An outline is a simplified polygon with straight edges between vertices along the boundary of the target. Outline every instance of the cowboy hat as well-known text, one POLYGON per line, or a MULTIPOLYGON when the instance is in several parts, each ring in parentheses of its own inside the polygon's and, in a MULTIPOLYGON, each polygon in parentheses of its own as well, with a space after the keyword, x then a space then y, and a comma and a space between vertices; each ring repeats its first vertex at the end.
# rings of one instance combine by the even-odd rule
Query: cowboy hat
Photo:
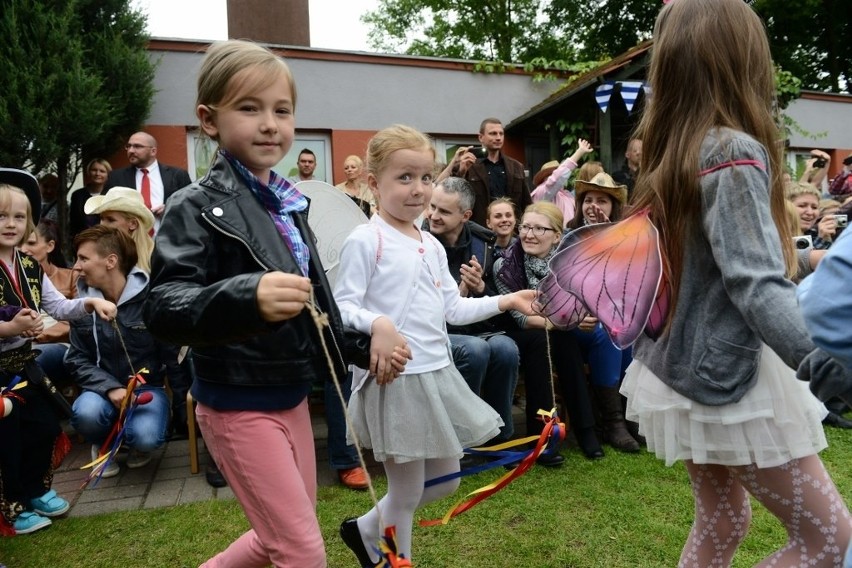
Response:
POLYGON ((582 203, 582 195, 589 191, 598 191, 606 194, 618 201, 623 205, 626 204, 628 196, 627 186, 616 184, 612 177, 608 174, 602 172, 597 174, 589 182, 579 180, 575 181, 574 185, 577 201, 582 203))
POLYGON ((33 222, 37 223, 41 215, 41 196, 38 181, 32 174, 23 170, 8 168, 0 168, 0 184, 4 184, 16 187, 24 191, 30 203, 32 214, 33 222))
POLYGON ((143 229, 147 231, 153 228, 155 220, 151 211, 145 206, 142 196, 137 190, 126 187, 114 187, 109 189, 107 193, 90 197, 84 204, 84 211, 86 215, 97 215, 107 211, 117 211, 131 215, 139 219, 143 229))
POLYGON ((559 165, 559 161, 553 160, 542 165, 538 173, 537 172, 533 179, 533 184, 534 188, 539 186, 542 183, 556 170, 559 165))

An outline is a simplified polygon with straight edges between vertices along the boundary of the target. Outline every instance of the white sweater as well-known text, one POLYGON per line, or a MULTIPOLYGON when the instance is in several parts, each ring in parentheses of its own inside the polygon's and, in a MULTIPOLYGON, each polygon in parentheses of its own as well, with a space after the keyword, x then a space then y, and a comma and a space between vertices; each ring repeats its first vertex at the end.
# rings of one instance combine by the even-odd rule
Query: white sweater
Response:
POLYGON ((349 235, 342 247, 338 279, 334 291, 344 324, 369 335, 373 321, 383 315, 391 319, 400 333, 408 341, 413 357, 406 366, 405 375, 437 370, 447 366, 451 360, 445 324, 464 325, 489 318, 500 313, 498 306, 499 297, 462 298, 449 270, 444 248, 429 232, 419 231, 420 240, 408 237, 389 225, 378 215, 374 215, 369 224, 359 226, 349 235))

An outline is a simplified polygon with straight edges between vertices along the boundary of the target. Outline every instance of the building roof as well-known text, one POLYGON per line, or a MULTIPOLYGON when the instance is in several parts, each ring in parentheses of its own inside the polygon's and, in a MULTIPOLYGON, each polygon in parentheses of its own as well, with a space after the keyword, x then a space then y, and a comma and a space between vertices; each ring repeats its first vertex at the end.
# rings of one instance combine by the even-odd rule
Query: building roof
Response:
POLYGON ((530 108, 527 112, 511 121, 505 128, 510 129, 521 124, 562 103, 587 87, 602 82, 603 78, 616 71, 629 68, 636 60, 644 56, 651 48, 654 40, 646 40, 616 57, 587 72, 573 76, 568 83, 541 102, 530 108))

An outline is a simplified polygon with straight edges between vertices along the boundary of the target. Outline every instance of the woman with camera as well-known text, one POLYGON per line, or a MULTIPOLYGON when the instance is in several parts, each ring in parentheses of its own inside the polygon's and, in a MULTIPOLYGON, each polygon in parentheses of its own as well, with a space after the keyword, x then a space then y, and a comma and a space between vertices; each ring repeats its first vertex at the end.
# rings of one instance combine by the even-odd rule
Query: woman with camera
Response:
POLYGON ((805 168, 799 181, 804 183, 808 183, 821 190, 832 159, 829 154, 821 150, 815 149, 811 151, 811 158, 806 161, 805 168))

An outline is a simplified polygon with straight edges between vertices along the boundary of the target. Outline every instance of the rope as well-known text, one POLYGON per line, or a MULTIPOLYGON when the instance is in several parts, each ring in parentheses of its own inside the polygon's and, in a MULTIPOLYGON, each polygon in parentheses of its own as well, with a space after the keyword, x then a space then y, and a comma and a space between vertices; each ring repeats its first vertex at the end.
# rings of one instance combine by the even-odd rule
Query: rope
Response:
POLYGON ((122 334, 118 325, 117 318, 117 313, 116 317, 111 320, 111 323, 115 331, 120 343, 128 363, 130 370, 130 377, 135 377, 137 374, 135 370, 130 356, 122 334))
POLYGON ((353 440, 360 464, 365 473, 370 497, 378 515, 380 526, 385 526, 379 505, 377 495, 372 478, 368 470, 358 435, 354 427, 340 383, 339 378, 335 370, 335 365, 331 355, 322 329, 330 326, 328 315, 320 312, 317 307, 313 288, 307 306, 319 333, 321 343, 329 368, 337 394, 340 399, 347 428, 353 440))

